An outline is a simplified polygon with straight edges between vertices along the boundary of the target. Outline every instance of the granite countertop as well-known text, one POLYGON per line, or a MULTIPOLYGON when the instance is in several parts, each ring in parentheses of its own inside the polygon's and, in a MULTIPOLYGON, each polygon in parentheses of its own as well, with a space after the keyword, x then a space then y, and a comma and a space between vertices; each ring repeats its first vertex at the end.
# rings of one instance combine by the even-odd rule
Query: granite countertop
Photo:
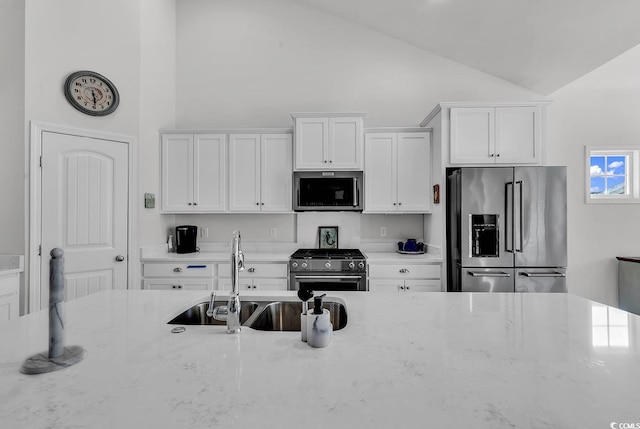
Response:
POLYGON ((12 274, 19 273, 24 271, 24 255, 0 255, 0 276, 12 274))
MULTIPOLYGON (((609 428, 611 422, 638 422, 637 399, 640 395, 640 317, 568 294, 498 294, 441 293, 381 294, 357 292, 331 293, 346 300, 349 317, 347 328, 334 332, 330 347, 316 350, 301 342, 299 332, 260 332, 245 327, 239 335, 227 335, 223 326, 188 327, 184 333, 172 334, 166 322, 174 314, 205 297, 201 292, 134 291, 115 290, 97 293, 66 304, 66 345, 80 345, 88 351, 86 358, 74 366, 48 374, 27 376, 18 372, 24 359, 47 348, 47 311, 38 312, 0 324, 0 419, 3 427, 92 428, 155 427, 295 428, 428 427, 474 428, 609 428), (605 325, 607 310, 618 327, 605 325)), ((272 294, 292 296, 293 292, 276 292, 272 294)), ((240 299, 261 294, 242 294, 240 299)))
MULTIPOLYGON (((230 263, 230 251, 208 251, 191 253, 185 254, 169 253, 165 251, 147 251, 142 253, 141 258, 141 262, 170 262, 191 261, 217 263, 230 263)), ((288 262, 291 253, 275 252, 245 252, 245 263, 270 262, 288 262)))
POLYGON ((428 264, 440 264, 443 262, 441 256, 427 253, 423 254, 401 254, 397 252, 375 252, 367 251, 365 254, 369 263, 377 263, 400 264, 404 263, 413 264, 419 263, 428 264))
POLYGON ((617 260, 622 261, 629 262, 640 263, 640 257, 619 257, 621 256, 617 257, 616 256, 617 260))

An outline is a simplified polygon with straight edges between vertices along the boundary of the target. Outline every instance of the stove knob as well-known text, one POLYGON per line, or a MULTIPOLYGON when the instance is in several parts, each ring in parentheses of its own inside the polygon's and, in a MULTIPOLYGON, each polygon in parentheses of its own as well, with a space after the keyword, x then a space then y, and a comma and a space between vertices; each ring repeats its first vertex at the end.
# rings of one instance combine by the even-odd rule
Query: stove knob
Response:
POLYGON ((350 262, 348 265, 348 266, 350 269, 354 269, 355 267, 355 266, 354 262, 350 262))
POLYGON ((298 263, 294 261, 295 262, 292 262, 291 266, 293 267, 291 268, 296 268, 298 267, 298 263))
POLYGON ((331 268, 331 264, 330 262, 326 262, 325 265, 325 266, 327 269, 331 268))
POLYGON ((307 262, 302 262, 301 266, 303 267, 301 268, 307 268, 308 265, 307 262))
POLYGON ((365 266, 364 262, 360 262, 358 265, 359 268, 361 269, 365 267, 365 266))

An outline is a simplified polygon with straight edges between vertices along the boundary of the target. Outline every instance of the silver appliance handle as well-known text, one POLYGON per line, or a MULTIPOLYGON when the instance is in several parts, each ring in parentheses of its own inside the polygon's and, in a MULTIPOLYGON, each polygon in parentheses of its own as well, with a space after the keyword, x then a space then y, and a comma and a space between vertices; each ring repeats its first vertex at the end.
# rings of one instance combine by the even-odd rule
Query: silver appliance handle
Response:
POLYGON ((330 275, 316 275, 318 276, 310 275, 311 276, 303 275, 296 275, 295 278, 297 280, 313 280, 334 279, 338 279, 353 280, 360 279, 363 277, 361 276, 352 276, 330 275))
POLYGON ((517 213, 518 214, 514 213, 514 248, 515 252, 522 253, 523 233, 523 181, 515 181, 516 185, 519 186, 518 199, 515 198, 515 193, 516 189, 514 186, 514 209, 517 209, 517 213))
POLYGON ((507 182, 505 188, 506 203, 505 220, 506 233, 505 234, 506 246, 505 250, 508 252, 513 253, 513 221, 512 223, 513 215, 513 182, 507 182))
POLYGON ((510 274, 505 272, 494 273, 488 272, 476 272, 468 271, 467 274, 473 277, 510 277, 510 274))
POLYGON ((359 196, 357 192, 357 178, 354 177, 352 180, 353 182, 353 192, 354 200, 353 207, 357 207, 359 204, 359 196))
POLYGON ((552 273, 533 273, 525 271, 520 271, 520 275, 527 277, 566 277, 566 274, 562 273, 563 272, 556 271, 552 273))

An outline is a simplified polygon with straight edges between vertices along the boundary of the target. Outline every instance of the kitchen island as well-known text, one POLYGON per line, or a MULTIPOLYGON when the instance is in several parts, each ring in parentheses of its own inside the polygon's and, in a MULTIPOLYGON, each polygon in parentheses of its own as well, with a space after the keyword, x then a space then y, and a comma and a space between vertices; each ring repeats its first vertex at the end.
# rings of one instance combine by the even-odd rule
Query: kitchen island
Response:
MULTIPOLYGON (((386 294, 355 292, 330 293, 347 302, 348 326, 335 332, 328 348, 313 349, 301 341, 299 332, 265 332, 244 328, 239 335, 227 335, 223 326, 187 326, 185 333, 171 333, 170 318, 191 305, 208 299, 202 292, 132 291, 113 290, 98 293, 66 303, 66 345, 81 345, 88 353, 85 359, 72 367, 42 375, 23 375, 18 370, 26 357, 47 349, 48 313, 43 310, 0 325, 0 426, 8 428, 185 428, 189 427, 260 428, 383 428, 401 426, 411 428, 610 428, 612 423, 640 422, 637 402, 640 395, 640 317, 568 294, 472 294, 468 293, 386 294)), ((246 292, 240 299, 266 295, 246 292)), ((294 294, 285 290, 268 296, 294 294)))

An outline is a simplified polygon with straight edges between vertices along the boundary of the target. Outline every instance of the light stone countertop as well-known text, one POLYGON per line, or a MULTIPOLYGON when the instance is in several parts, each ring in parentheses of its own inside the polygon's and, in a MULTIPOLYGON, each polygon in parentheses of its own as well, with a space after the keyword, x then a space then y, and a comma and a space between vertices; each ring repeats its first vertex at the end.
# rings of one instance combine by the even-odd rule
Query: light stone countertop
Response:
MULTIPOLYGON (((26 357, 46 350, 48 313, 44 310, 0 325, 0 426, 8 428, 212 428, 395 428, 609 428, 612 422, 640 422, 637 402, 640 395, 640 317, 568 294, 514 294, 425 293, 381 294, 358 292, 332 293, 347 301, 348 327, 334 333, 330 347, 315 350, 300 341, 299 332, 260 332, 245 327, 239 335, 226 335, 223 326, 188 327, 184 333, 172 334, 164 321, 181 309, 206 297, 197 292, 147 291, 105 291, 66 303, 66 345, 81 345, 89 352, 84 360, 74 366, 48 374, 30 376, 19 373, 19 368, 26 357)), ((278 295, 290 295, 294 292, 273 292, 278 295)), ((261 294, 241 294, 241 298, 261 294)))
MULTIPOLYGON (((147 251, 142 253, 141 258, 141 262, 173 262, 188 261, 218 263, 230 263, 230 259, 231 255, 229 251, 210 252, 210 251, 190 253, 186 254, 169 253, 165 251, 147 251)), ((288 262, 291 253, 275 252, 249 252, 245 254, 245 263, 268 262, 288 262)))
POLYGON ((372 252, 365 252, 368 263, 391 264, 441 264, 443 261, 441 256, 426 253, 424 254, 401 254, 397 252, 372 252))

